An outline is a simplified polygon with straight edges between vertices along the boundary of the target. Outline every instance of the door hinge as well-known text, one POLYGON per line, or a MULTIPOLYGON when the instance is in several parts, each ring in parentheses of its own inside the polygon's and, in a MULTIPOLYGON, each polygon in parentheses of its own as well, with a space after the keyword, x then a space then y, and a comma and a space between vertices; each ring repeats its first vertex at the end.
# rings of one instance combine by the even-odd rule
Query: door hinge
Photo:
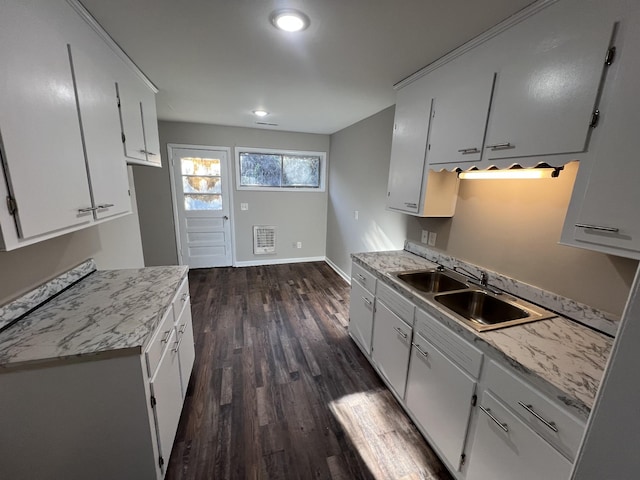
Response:
POLYGON ((477 396, 475 393, 472 397, 471 401, 471 405, 475 407, 477 404, 477 396))
POLYGON ((591 128, 596 128, 599 122, 600 114, 600 112, 597 108, 592 114, 591 120, 589 126, 591 128))
POLYGON ((460 466, 463 466, 465 464, 466 460, 466 454, 464 453, 462 453, 460 459, 460 466))
POLYGON ((6 199, 7 203, 7 207, 10 215, 15 215, 17 211, 17 205, 16 200, 12 197, 7 195, 6 199))
POLYGON ((151 396, 150 398, 150 402, 152 407, 155 407, 157 403, 155 396, 151 396))
POLYGON ((159 460, 158 462, 161 469, 162 469, 162 468, 164 464, 164 460, 162 456, 159 456, 159 460))
POLYGON ((122 142, 123 143, 127 142, 126 141, 126 137, 124 133, 121 134, 122 142))
POLYGON ((610 48, 609 49, 605 57, 605 65, 610 66, 614 61, 616 54, 616 47, 614 46, 610 48))

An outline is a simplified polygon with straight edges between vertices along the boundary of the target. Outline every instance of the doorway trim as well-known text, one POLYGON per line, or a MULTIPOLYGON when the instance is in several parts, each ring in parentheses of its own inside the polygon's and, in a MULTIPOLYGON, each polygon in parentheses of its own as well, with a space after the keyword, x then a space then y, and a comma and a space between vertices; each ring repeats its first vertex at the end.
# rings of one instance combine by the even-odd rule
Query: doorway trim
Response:
POLYGON ((176 243, 176 253, 179 265, 185 265, 184 260, 181 255, 182 249, 179 226, 179 216, 177 204, 177 194, 175 184, 175 178, 173 162, 173 157, 174 149, 216 150, 221 150, 226 152, 227 169, 229 177, 228 181, 229 205, 230 240, 231 248, 231 257, 232 267, 236 266, 235 232, 234 223, 235 211, 233 193, 233 183, 232 172, 229 165, 231 152, 231 147, 187 144, 167 143, 167 151, 168 159, 167 163, 170 175, 170 180, 172 207, 173 212, 174 232, 176 243))

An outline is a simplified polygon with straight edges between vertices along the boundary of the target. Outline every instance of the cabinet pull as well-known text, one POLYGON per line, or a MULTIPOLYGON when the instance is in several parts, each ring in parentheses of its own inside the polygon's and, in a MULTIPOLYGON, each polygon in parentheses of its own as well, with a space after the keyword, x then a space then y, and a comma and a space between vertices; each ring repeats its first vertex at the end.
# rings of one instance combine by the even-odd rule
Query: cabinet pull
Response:
POLYGON ((85 207, 87 208, 82 208, 78 209, 78 213, 90 213, 97 209, 95 208, 97 207, 85 207))
POLYGON ((554 421, 549 422, 541 416, 541 415, 534 411, 531 404, 525 404, 518 400, 518 404, 525 409, 546 426, 554 432, 558 433, 558 429, 554 421))
POLYGON ((470 148, 459 149, 458 152, 464 155, 469 154, 475 153, 479 153, 480 151, 478 148, 474 147, 470 148))
POLYGON ((366 282, 366 277, 361 274, 357 273, 356 275, 359 280, 363 282, 366 282))
POLYGON ((171 334, 171 330, 167 330, 169 331, 165 331, 164 337, 162 338, 161 343, 167 343, 168 340, 171 334))
POLYGON ((508 426, 506 423, 502 423, 492 414, 490 409, 486 408, 485 408, 481 405, 479 405, 479 408, 497 424, 504 432, 508 432, 508 426))
POLYGON ((428 353, 421 349, 420 345, 416 343, 412 343, 412 345, 422 356, 426 358, 428 357, 428 353))
POLYGON ((411 203, 405 202, 405 206, 409 208, 417 208, 417 204, 415 203, 411 203))
POLYGON ((114 204, 101 204, 97 206, 96 209, 106 209, 114 206, 114 204))
POLYGON ((179 332, 180 334, 184 334, 184 333, 186 330, 186 325, 187 327, 186 323, 184 324, 180 327, 179 332))
POLYGON ((365 297, 362 297, 363 300, 367 305, 372 306, 372 301, 369 299, 365 297))
POLYGON ((144 153, 144 154, 152 156, 154 156, 158 155, 145 149, 143 149, 139 150, 140 153, 144 153))
POLYGON ((587 224, 577 223, 575 227, 588 229, 602 231, 608 232, 617 233, 619 232, 619 228, 613 227, 607 227, 587 224))
POLYGON ((501 143, 490 145, 488 145, 484 148, 489 148, 493 150, 498 150, 503 149, 514 148, 516 147, 509 142, 505 142, 507 143, 501 143))
POLYGON ((394 327, 394 331, 395 329, 399 335, 400 334, 404 339, 406 339, 408 338, 408 334, 403 331, 398 327, 394 327))
POLYGON ((187 293, 183 293, 182 297, 181 295, 181 300, 183 303, 187 301, 189 298, 189 294, 187 293))
POLYGON ((181 335, 179 339, 175 342, 175 346, 172 350, 173 353, 177 353, 179 350, 181 344, 184 337, 184 335, 181 335))

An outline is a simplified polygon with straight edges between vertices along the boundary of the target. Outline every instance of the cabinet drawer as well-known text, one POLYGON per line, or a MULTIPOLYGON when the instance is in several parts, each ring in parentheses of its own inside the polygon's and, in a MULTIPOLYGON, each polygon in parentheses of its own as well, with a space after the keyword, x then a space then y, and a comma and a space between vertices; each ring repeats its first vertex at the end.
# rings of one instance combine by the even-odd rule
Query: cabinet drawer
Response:
POLYGON ((414 330, 443 352, 463 369, 475 378, 479 376, 483 358, 483 353, 425 312, 417 308, 414 330))
POLYGON ((415 307, 411 301, 405 298, 388 286, 380 282, 377 286, 376 297, 376 301, 381 301, 394 313, 409 325, 413 325, 415 307))
POLYGON ((190 299, 188 278, 185 278, 182 282, 173 300, 172 305, 175 320, 177 323, 180 318, 185 307, 190 306, 190 299))
POLYGON ((150 378, 153 376, 159 363, 165 349, 169 343, 169 340, 174 329, 174 321, 172 308, 168 308, 165 313, 145 353, 147 365, 147 371, 150 378))
POLYGON ((373 294, 375 294, 376 284, 376 277, 371 273, 359 265, 352 261, 352 276, 351 274, 352 281, 355 280, 373 294))
POLYGON ((485 370, 486 387, 496 394, 534 430, 553 445, 572 461, 575 457, 585 428, 585 423, 539 392, 522 380, 491 360, 485 370))

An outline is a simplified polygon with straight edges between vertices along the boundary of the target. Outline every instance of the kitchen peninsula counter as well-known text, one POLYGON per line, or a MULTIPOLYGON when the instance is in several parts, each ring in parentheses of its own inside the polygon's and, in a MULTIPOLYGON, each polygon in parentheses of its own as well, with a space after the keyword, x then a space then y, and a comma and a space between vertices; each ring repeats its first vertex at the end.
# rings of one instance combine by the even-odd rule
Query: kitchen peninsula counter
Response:
MULTIPOLYGON (((479 332, 448 315, 443 309, 422 299, 389 274, 395 272, 438 267, 437 264, 415 254, 404 251, 361 253, 351 255, 354 261, 372 273, 381 281, 412 301, 420 308, 428 310, 441 322, 483 351, 487 355, 525 376, 532 385, 566 405, 580 418, 586 420, 593 404, 613 342, 612 338, 565 317, 561 308, 565 305, 568 312, 575 311, 575 302, 558 300, 557 295, 545 300, 539 290, 533 290, 529 299, 521 294, 526 289, 516 281, 505 277, 499 279, 494 272, 490 283, 510 293, 547 308, 553 307, 553 311, 560 314, 554 318, 489 331, 479 332)), ((468 266, 462 262, 456 262, 461 266, 468 266)), ((454 265, 443 265, 450 268, 454 265)))

